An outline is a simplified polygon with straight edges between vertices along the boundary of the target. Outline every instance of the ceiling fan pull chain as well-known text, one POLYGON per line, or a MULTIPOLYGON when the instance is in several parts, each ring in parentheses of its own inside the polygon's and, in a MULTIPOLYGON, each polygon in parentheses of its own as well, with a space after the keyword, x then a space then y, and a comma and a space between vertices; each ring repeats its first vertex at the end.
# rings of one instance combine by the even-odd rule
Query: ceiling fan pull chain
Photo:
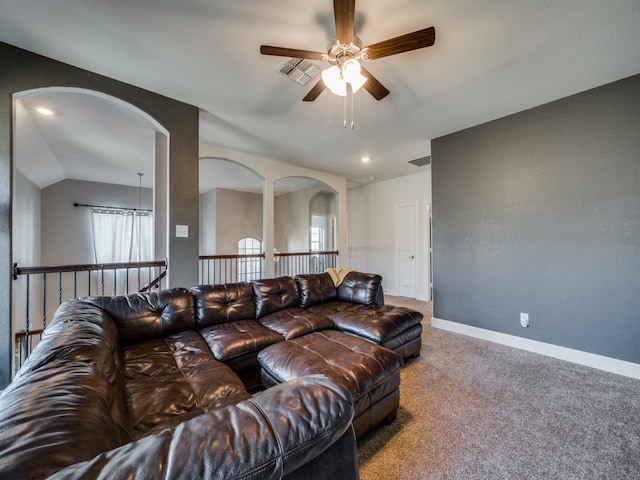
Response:
POLYGON ((350 84, 349 83, 348 91, 350 99, 351 105, 350 115, 351 119, 351 129, 354 129, 355 124, 354 121, 354 99, 353 90, 350 84))
POLYGON ((347 126, 347 96, 344 96, 343 99, 343 128, 346 128, 347 126))

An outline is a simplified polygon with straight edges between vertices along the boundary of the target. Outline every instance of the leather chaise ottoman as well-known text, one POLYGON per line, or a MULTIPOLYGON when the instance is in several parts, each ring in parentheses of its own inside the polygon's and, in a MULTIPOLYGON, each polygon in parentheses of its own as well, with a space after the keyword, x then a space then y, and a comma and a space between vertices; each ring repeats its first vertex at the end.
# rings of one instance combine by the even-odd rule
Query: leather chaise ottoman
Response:
POLYGON ((374 426, 383 421, 392 422, 395 418, 399 401, 400 369, 404 363, 402 357, 390 350, 363 339, 334 330, 327 330, 312 333, 266 347, 258 355, 258 360, 261 366, 261 376, 264 386, 268 387, 310 374, 324 374, 337 384, 348 390, 353 397, 355 411, 353 426, 357 437, 361 436, 374 426))

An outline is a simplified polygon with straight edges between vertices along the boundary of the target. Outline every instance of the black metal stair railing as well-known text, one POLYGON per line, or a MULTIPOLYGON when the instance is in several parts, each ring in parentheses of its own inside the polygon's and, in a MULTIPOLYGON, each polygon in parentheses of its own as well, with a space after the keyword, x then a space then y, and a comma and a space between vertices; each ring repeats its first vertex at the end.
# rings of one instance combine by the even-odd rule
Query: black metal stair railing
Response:
POLYGON ((40 339, 43 332, 59 305, 65 300, 90 295, 117 295, 162 288, 162 282, 166 275, 166 261, 160 261, 48 266, 37 266, 21 267, 17 264, 13 265, 13 314, 12 325, 14 330, 15 358, 14 372, 19 368, 40 339))

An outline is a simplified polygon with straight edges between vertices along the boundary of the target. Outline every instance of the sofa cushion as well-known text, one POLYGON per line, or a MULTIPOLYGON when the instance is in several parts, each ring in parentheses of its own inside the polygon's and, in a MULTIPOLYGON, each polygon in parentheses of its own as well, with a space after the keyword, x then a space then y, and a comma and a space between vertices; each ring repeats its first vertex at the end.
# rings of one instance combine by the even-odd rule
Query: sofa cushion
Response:
POLYGON ((285 340, 298 337, 313 332, 329 329, 334 327, 333 321, 326 317, 298 307, 293 307, 275 312, 262 317, 258 321, 264 326, 281 334, 285 340))
POLYGON ((84 297, 81 301, 95 305, 108 312, 118 327, 122 343, 126 344, 159 338, 186 330, 194 329, 196 325, 194 303, 194 298, 190 291, 184 288, 174 288, 155 292, 141 293, 118 296, 106 296, 84 297))
POLYGON ((54 360, 18 378, 5 389, 0 398, 0 478, 13 479, 26 479, 47 478, 62 468, 90 459, 103 452, 120 446, 122 441, 120 428, 113 420, 110 404, 114 402, 113 389, 107 378, 92 365, 81 361, 54 360))
POLYGON ((235 403, 250 397, 241 381, 229 367, 214 359, 204 339, 195 331, 185 331, 175 335, 127 346, 122 351, 124 364, 130 414, 134 437, 138 438, 174 425, 193 417, 235 403))
POLYGON ((321 313, 332 319, 337 329, 341 331, 354 334, 376 343, 381 344, 397 336, 420 323, 423 317, 421 313, 407 308, 389 305, 378 306, 357 305, 353 304, 349 307, 338 311, 331 312, 327 307, 321 313))
POLYGON ((335 286, 330 274, 325 272, 318 274, 303 274, 295 276, 295 280, 298 288, 301 308, 305 308, 335 300, 337 297, 337 289, 335 286))
POLYGON ((262 325, 257 320, 240 320, 232 322, 209 326, 199 331, 216 359, 222 361, 228 361, 246 354, 256 352, 267 346, 284 340, 280 334, 262 325))
POLYGON ((354 271, 350 271, 345 277, 337 289, 337 300, 367 305, 375 305, 381 288, 382 278, 380 275, 354 271))
POLYGON ((251 284, 246 282, 237 283, 216 285, 200 285, 191 289, 195 297, 196 316, 197 328, 200 329, 211 325, 246 319, 255 319, 254 291, 251 284))
POLYGON ((255 293, 256 319, 269 314, 286 308, 299 306, 299 300, 296 282, 292 277, 285 276, 271 279, 254 280, 251 282, 255 293))
POLYGON ((331 318, 338 315, 342 312, 351 309, 356 305, 352 303, 344 301, 333 301, 321 304, 310 307, 307 310, 314 313, 331 318))

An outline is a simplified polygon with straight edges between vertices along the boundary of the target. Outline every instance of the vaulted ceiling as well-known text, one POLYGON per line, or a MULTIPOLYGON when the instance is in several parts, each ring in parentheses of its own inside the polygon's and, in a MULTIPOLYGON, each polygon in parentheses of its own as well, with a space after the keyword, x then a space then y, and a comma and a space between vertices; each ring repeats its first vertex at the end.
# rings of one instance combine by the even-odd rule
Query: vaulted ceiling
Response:
MULTIPOLYGON (((629 76, 640 73, 640 2, 636 0, 542 0, 533 2, 506 0, 357 0, 356 5, 356 33, 366 45, 432 25, 436 30, 436 42, 432 47, 374 60, 365 67, 392 92, 379 102, 362 89, 354 98, 355 129, 343 128, 343 99, 325 91, 313 102, 301 101, 316 80, 304 86, 277 72, 288 59, 259 54, 261 43, 323 52, 334 35, 332 2, 328 0, 244 0, 235 2, 218 0, 157 0, 93 2, 78 0, 0 0, 0 41, 180 100, 200 108, 200 141, 346 176, 356 185, 418 172, 420 168, 406 162, 429 155, 431 139, 629 76), (359 159, 366 155, 372 160, 365 165, 359 159)), ((22 98, 26 124, 38 129, 53 178, 38 180, 38 184, 81 175, 82 158, 102 162, 118 184, 118 171, 136 184, 142 138, 155 129, 137 119, 125 132, 116 127, 130 114, 117 107, 96 106, 97 98, 75 103, 66 95, 47 100, 52 110, 66 111, 65 116, 42 119, 33 112, 37 102, 22 98)), ((319 60, 319 68, 329 66, 319 60)))

